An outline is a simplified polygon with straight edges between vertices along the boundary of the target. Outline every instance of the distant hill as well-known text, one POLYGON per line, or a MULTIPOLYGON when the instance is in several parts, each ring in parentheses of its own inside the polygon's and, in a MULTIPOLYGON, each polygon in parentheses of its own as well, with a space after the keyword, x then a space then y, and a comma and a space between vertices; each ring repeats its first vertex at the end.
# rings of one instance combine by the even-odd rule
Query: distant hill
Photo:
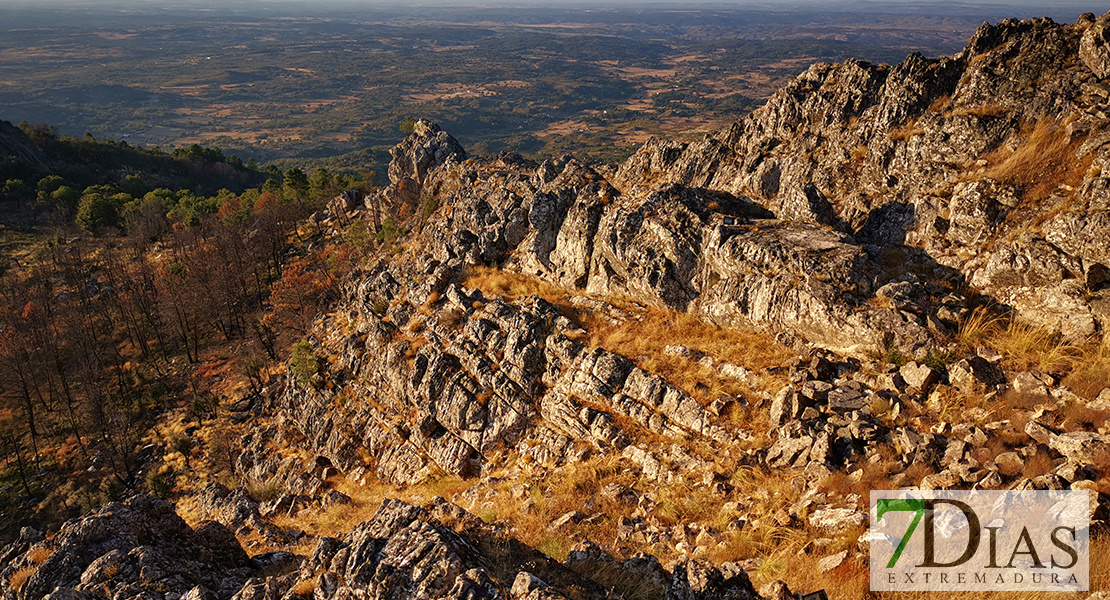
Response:
POLYGON ((212 195, 224 188, 239 193, 248 188, 260 186, 270 175, 245 166, 236 156, 225 157, 219 148, 205 148, 197 145, 170 153, 134 147, 122 141, 97 141, 91 135, 83 138, 59 137, 53 127, 46 125, 31 126, 25 123, 17 127, 6 121, 0 121, 0 202, 7 205, 1 218, 8 225, 26 226, 32 224, 49 194, 63 186, 79 191, 92 186, 122 186, 120 190, 137 197, 156 188, 187 189, 199 196, 212 195), (40 185, 43 180, 52 178, 48 183, 40 185))

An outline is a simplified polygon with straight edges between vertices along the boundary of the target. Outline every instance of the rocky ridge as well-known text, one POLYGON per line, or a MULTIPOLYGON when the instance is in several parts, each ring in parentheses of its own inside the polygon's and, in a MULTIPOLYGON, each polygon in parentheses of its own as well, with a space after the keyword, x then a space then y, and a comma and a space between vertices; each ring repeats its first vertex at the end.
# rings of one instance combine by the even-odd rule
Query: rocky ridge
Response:
MULTIPOLYGON (((592 545, 573 553, 565 565, 512 539, 459 507, 437 497, 426 509, 390 499, 382 503, 374 515, 341 538, 321 537, 308 557, 280 551, 248 557, 231 531, 216 521, 203 521, 192 529, 174 512, 173 505, 149 495, 138 495, 67 524, 49 540, 26 528, 17 541, 3 549, 6 567, 1 572, 0 592, 6 600, 124 598, 207 600, 243 600, 315 598, 378 598, 552 600, 571 598, 613 598, 583 573, 597 569, 599 560, 613 573, 653 588, 660 597, 696 600, 715 598, 749 599, 758 597, 743 570, 729 563, 718 568, 701 561, 687 561, 675 565, 673 576, 648 555, 619 563, 592 545)), ((239 513, 250 509, 250 498, 227 501, 222 507, 239 513)))
MULTIPOLYGON (((509 153, 493 159, 467 159, 452 138, 427 122, 394 151, 393 184, 377 202, 400 204, 398 188, 417 184, 422 201, 436 205, 415 248, 369 265, 351 281, 344 304, 316 328, 321 355, 334 356, 319 386, 289 382, 274 403, 337 469, 356 480, 371 472, 382 481, 409 485, 440 471, 467 478, 485 473, 491 458, 512 448, 543 463, 580 460, 594 454, 620 453, 642 463, 658 460, 633 442, 647 432, 668 437, 693 436, 726 454, 755 433, 713 414, 686 391, 615 353, 576 341, 579 325, 542 297, 493 298, 464 285, 468 268, 491 264, 594 298, 627 297, 647 305, 698 315, 717 324, 767 330, 810 356, 815 367, 784 366, 792 382, 775 396, 742 399, 767 405, 777 434, 767 451, 748 451, 744 460, 782 466, 839 468, 894 443, 900 414, 946 392, 1002 394, 1010 383, 996 356, 965 355, 950 339, 976 301, 1012 302, 1018 318, 1033 316, 1068 337, 1102 332, 1102 258, 1088 251, 1069 252, 1051 242, 1054 224, 1070 219, 1076 227, 1095 228, 1101 213, 1084 209, 1103 195, 1105 148, 1093 142, 1106 121, 1090 91, 1102 84, 1077 50, 1107 19, 1085 16, 1072 26, 1041 20, 984 25, 958 57, 928 60, 914 54, 900 65, 816 65, 731 130, 688 145, 652 140, 609 177, 572 159, 536 165, 509 153), (1060 183, 1035 203, 1032 189, 977 176, 974 167, 1000 148, 1032 143, 1027 124, 1049 122, 1068 145, 1093 157, 1076 185, 1060 183), (896 371, 869 358, 889 348, 913 361, 896 371), (904 138, 894 131, 911 119, 922 130, 904 138), (971 261, 959 258, 982 240, 991 240, 971 261), (1027 89, 1033 73, 1052 84, 1027 89), (1048 233, 1038 238, 1030 223, 1039 220, 1048 233), (876 399, 889 407, 884 415, 873 414, 876 399), (850 156, 861 141, 868 153, 850 156), (1028 307, 1014 298, 1040 298, 1028 307)), ((1076 402, 1051 373, 1035 373, 1045 402, 1076 402)), ((916 441, 902 455, 906 467, 914 461, 916 441)))
MULTIPOLYGON (((424 120, 393 152, 389 186, 360 207, 337 203, 324 224, 403 210, 421 215, 413 230, 351 277, 341 302, 313 327, 318 370, 272 382, 253 410, 274 420, 246 438, 235 468, 247 479, 276 482, 283 494, 259 503, 244 490, 207 487, 200 502, 214 523, 189 531, 173 522, 177 545, 208 531, 235 560, 212 568, 203 582, 171 568, 156 586, 141 574, 109 587, 89 572, 100 556, 127 574, 135 547, 202 560, 215 550, 185 550, 139 533, 108 550, 76 534, 40 541, 31 533, 3 551, 12 561, 0 581, 5 597, 36 600, 49 593, 106 597, 192 595, 244 598, 599 598, 619 593, 601 580, 635 581, 656 598, 755 598, 748 574, 760 561, 709 563, 703 558, 740 536, 794 529, 812 536, 797 552, 820 557, 819 570, 849 569, 866 555, 866 502, 859 492, 871 485, 936 488, 1092 490, 1096 525, 1105 523, 1110 502, 1105 485, 1110 387, 1080 396, 1051 368, 1017 367, 995 348, 963 346, 957 339, 981 306, 995 305, 1077 344, 1106 336, 1110 256, 1105 254, 1110 144, 1108 15, 1062 26, 1045 19, 984 25, 958 56, 929 60, 915 54, 896 67, 858 62, 814 66, 733 128, 687 144, 652 139, 616 170, 592 167, 570 158, 536 164, 513 154, 471 159, 450 135, 424 120), (672 341, 662 351, 738 384, 739 393, 712 398, 652 371, 652 361, 596 345, 587 330, 596 319, 635 324, 652 310, 765 333, 797 356, 771 368, 749 368, 672 341), (346 500, 330 487, 338 478, 355 485, 415 486, 447 477, 473 480, 464 492, 418 506, 390 500, 346 536, 318 536, 311 556, 250 558, 225 533, 256 531, 273 546, 298 544, 306 534, 272 525, 274 515, 319 511, 346 500), (533 513, 560 496, 551 483, 568 470, 609 460, 621 476, 584 498, 579 508, 552 519, 546 530, 576 541, 562 565, 520 542, 512 521, 471 514, 533 513), (505 295, 471 286, 471 274, 488 267, 568 292, 564 303, 537 294, 505 295), (708 500, 717 516, 699 521, 667 518, 672 487, 708 500), (756 471, 790 478, 783 491, 753 490, 744 479, 756 471), (313 458, 278 458, 279 447, 293 436, 313 458), (33 572, 16 588, 10 577, 23 568, 33 572), (675 557, 663 563, 643 551, 675 557)), ((148 510, 172 521, 155 499, 130 500, 125 510, 148 510)), ((63 531, 79 531, 124 509, 114 506, 63 531)), ((761 595, 786 598, 785 583, 773 582, 761 595)))

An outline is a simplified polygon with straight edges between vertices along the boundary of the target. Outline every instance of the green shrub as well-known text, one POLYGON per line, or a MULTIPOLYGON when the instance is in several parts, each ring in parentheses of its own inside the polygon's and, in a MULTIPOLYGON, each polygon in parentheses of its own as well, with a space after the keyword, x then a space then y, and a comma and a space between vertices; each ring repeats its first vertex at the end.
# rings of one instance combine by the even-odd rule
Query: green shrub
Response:
POLYGON ((174 479, 172 470, 165 466, 160 467, 162 468, 149 470, 145 478, 147 488, 154 494, 159 497, 164 499, 169 497, 173 490, 174 486, 174 479))
POLYGON ((313 384, 318 374, 318 361, 312 345, 308 340, 303 340, 294 345, 291 360, 291 370, 297 382, 302 385, 308 385, 313 384))

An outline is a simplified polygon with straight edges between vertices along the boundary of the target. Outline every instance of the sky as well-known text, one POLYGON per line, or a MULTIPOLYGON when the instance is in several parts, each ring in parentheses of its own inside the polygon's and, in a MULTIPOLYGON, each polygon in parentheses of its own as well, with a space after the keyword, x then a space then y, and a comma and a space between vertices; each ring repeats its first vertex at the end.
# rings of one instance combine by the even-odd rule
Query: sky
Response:
POLYGON ((1026 18, 1047 16, 1058 22, 1071 23, 1084 11, 1102 15, 1109 8, 1105 1, 1077 0, 1010 0, 1006 1, 908 0, 715 0, 704 2, 683 2, 679 0, 607 0, 600 2, 584 0, 250 0, 0 0, 0 30, 7 21, 15 27, 33 26, 39 22, 52 26, 52 16, 76 18, 80 15, 92 16, 95 21, 126 15, 188 14, 199 11, 208 14, 230 13, 238 15, 277 16, 347 16, 399 10, 409 14, 415 11, 433 19, 437 8, 457 12, 466 7, 495 8, 538 8, 578 10, 591 8, 700 9, 744 8, 763 11, 828 14, 841 12, 973 17, 993 22, 1007 17, 1026 18))
POLYGON ((779 9, 797 7, 820 7, 827 10, 872 10, 884 12, 913 10, 1017 7, 1024 10, 1039 8, 1043 10, 1082 9, 1100 14, 1108 8, 1104 3, 1069 0, 1013 0, 997 2, 890 0, 781 0, 777 1, 757 0, 716 0, 704 2, 682 2, 678 0, 607 0, 603 2, 584 0, 484 0, 313 0, 309 3, 302 0, 20 0, 0 0, 0 7, 9 9, 43 7, 119 10, 162 8, 222 8, 249 9, 253 7, 279 7, 306 10, 329 7, 348 9, 402 6, 444 6, 567 7, 646 6, 661 7, 671 5, 684 8, 729 6, 768 9, 779 9))

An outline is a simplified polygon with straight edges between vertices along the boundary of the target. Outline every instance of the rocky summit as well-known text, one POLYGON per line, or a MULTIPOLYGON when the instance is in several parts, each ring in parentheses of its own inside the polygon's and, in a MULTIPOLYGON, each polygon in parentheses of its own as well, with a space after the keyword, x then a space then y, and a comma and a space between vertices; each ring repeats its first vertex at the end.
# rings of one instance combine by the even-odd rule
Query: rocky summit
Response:
POLYGON ((590 166, 569 157, 537 164, 512 153, 471 158, 449 133, 424 120, 392 152, 389 186, 363 199, 340 197, 317 221, 337 231, 356 218, 387 231, 376 253, 346 281, 343 297, 315 321, 310 339, 314 363, 292 361, 237 418, 252 424, 234 463, 243 480, 269 483, 269 493, 211 483, 189 500, 201 518, 187 525, 166 502, 141 494, 70 523, 47 539, 30 529, 0 553, 0 588, 6 600, 68 599, 243 600, 374 598, 667 598, 785 598, 820 585, 816 573, 866 568, 867 489, 1091 489, 1096 526, 1104 526, 1110 506, 1110 380, 1093 376, 1110 340, 1110 13, 1064 26, 1045 19, 984 24, 958 55, 931 59, 915 54, 893 67, 856 61, 814 65, 733 127, 689 143, 652 139, 618 167, 590 166), (297 518, 351 509, 353 490, 391 489, 352 529, 328 535, 308 532, 297 518), (789 544, 811 570, 774 570, 776 546, 789 544), (406 230, 392 215, 413 215, 406 230), (277 549, 248 557, 249 546, 277 549))

